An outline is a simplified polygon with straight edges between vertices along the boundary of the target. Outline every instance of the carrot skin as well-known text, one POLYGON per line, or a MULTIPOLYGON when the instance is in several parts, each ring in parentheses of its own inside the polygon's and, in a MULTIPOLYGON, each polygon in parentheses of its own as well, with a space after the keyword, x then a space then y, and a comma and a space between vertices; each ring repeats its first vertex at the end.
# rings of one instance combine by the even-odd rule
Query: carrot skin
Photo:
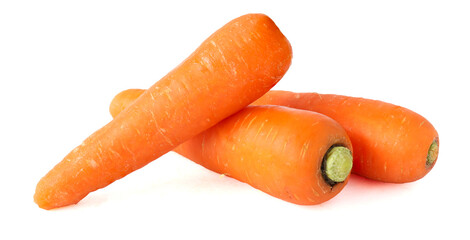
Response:
POLYGON ((320 204, 336 196, 346 185, 348 178, 343 182, 331 186, 323 179, 321 167, 322 160, 331 146, 340 145, 352 150, 352 145, 344 129, 336 122, 330 118, 314 112, 276 106, 250 106, 175 148, 174 151, 187 158, 213 171, 237 179, 273 196, 292 203, 303 205, 320 204))
MULTIPOLYGON (((332 146, 343 146, 351 150, 352 145, 344 129, 336 122, 330 118, 314 112, 295 109, 278 106, 249 106, 224 120, 193 138, 176 147, 174 151, 212 171, 237 179, 275 197, 295 204, 306 205, 320 204, 336 196, 344 187, 348 181, 349 173, 344 181, 331 185, 323 178, 322 167, 323 158, 332 146)), ((126 106, 131 98, 117 98, 116 102, 122 103, 117 105, 126 106)), ((111 108, 112 115, 118 115, 120 108, 111 108)))
MULTIPOLYGON (((256 101, 251 105, 277 105, 317 112, 331 117, 343 126, 351 139, 354 149, 354 156, 353 173, 375 180, 394 183, 403 183, 415 181, 422 178, 431 171, 436 161, 429 165, 426 164, 427 156, 430 147, 434 141, 439 145, 439 137, 437 132, 430 122, 420 115, 408 109, 381 101, 330 94, 306 93, 297 93, 285 91, 272 90, 256 101)), ((145 90, 131 89, 122 92, 113 99, 113 104, 129 105, 135 97, 145 90)), ((120 110, 111 106, 110 111, 112 115, 116 115, 120 110)), ((437 151, 434 156, 437 160, 437 151)))
POLYGON ((334 119, 344 127, 353 143, 354 151, 354 158, 353 173, 372 179, 385 182, 400 183, 412 182, 422 178, 432 169, 436 161, 430 165, 426 164, 427 155, 431 144, 435 141, 439 144, 439 137, 437 132, 430 122, 420 115, 408 109, 385 102, 374 100, 330 94, 304 93, 297 93, 285 91, 271 91, 253 103, 253 105, 259 105, 272 104, 313 111, 324 114, 334 119))
POLYGON ((108 124, 94 133, 73 150, 37 183, 34 199, 40 208, 49 209, 75 204, 91 192, 104 187, 149 163, 181 143, 193 137, 246 106, 265 93, 278 82, 290 66, 292 55, 291 45, 270 18, 262 14, 248 14, 233 20, 214 33, 207 39, 183 62, 147 90, 135 101, 108 124))

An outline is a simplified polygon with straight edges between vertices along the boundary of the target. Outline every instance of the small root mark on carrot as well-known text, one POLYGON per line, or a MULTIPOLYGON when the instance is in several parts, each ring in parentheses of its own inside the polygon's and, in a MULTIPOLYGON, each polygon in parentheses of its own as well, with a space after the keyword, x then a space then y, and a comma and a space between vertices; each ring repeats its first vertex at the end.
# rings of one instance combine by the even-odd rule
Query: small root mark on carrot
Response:
POLYGON ((266 120, 262 122, 260 128, 259 126, 258 130, 256 134, 256 136, 257 138, 260 134, 265 124, 268 120, 266 118, 266 120))
POLYGON ((310 142, 306 142, 302 147, 300 154, 300 159, 304 159, 306 156, 306 154, 308 150, 310 142))
POLYGON ((316 92, 315 95, 316 93, 319 98, 321 102, 323 99, 321 95, 322 94, 320 94, 316 92))
POLYGON ((171 101, 169 102, 173 102, 173 100, 171 96, 172 95, 171 92, 172 91, 170 87, 167 87, 163 92, 166 97, 171 101))
POLYGON ((401 124, 405 123, 405 122, 407 118, 406 116, 404 117, 403 118, 401 122, 401 124))
POLYGON ((287 146, 288 142, 286 141, 284 144, 282 149, 281 152, 284 152, 287 146))
POLYGON ((419 125, 418 128, 419 126, 419 128, 423 126, 423 124, 427 121, 423 120, 419 125))
POLYGON ((204 56, 204 57, 201 58, 201 65, 206 67, 208 71, 213 72, 214 70, 213 65, 212 67, 212 62, 209 58, 204 56))
POLYGON ((82 168, 77 172, 76 172, 75 176, 78 176, 84 172, 84 169, 82 168))
POLYGON ((165 133, 167 131, 163 128, 160 128, 157 123, 155 115, 153 111, 149 111, 151 115, 153 123, 155 124, 155 127, 157 131, 163 138, 166 142, 173 146, 175 146, 174 145, 170 138, 167 137, 165 133))
POLYGON ((128 146, 124 144, 121 144, 121 148, 125 150, 131 154, 133 160, 134 158, 135 160, 135 152, 130 150, 128 146))
POLYGON ((277 136, 279 132, 277 129, 274 133, 274 135, 270 138, 272 139, 271 144, 273 144, 277 138, 277 136))
POLYGON ((271 188, 267 185, 265 185, 266 191, 266 192, 270 194, 271 192, 272 194, 272 192, 271 188))
POLYGON ((89 165, 93 168, 99 167, 98 166, 98 165, 95 160, 91 159, 89 161, 89 165))
MULTIPOLYGON (((245 116, 240 124, 242 126, 243 126, 246 120, 250 118, 249 117, 253 114, 251 112, 249 113, 245 116)), ((238 123, 238 120, 237 121, 238 123)))
POLYGON ((252 182, 253 184, 251 177, 250 179, 250 174, 248 173, 246 169, 245 168, 244 172, 247 179, 247 183, 251 185, 252 185, 252 182))
POLYGON ((211 40, 210 43, 210 44, 214 46, 220 54, 221 59, 222 57, 222 62, 226 64, 227 64, 227 60, 226 60, 224 52, 220 48, 215 42, 216 41, 211 40))
POLYGON ((104 153, 103 152, 103 150, 101 142, 98 143, 98 148, 97 148, 100 154, 104 153))
POLYGON ((204 156, 205 153, 205 143, 206 135, 203 135, 203 137, 201 145, 201 151, 204 156))
POLYGON ((300 200, 299 196, 297 194, 293 193, 293 195, 296 200, 300 200))
POLYGON ((314 203, 317 202, 313 199, 309 197, 306 198, 311 202, 314 203))
POLYGON ((109 148, 109 151, 114 155, 117 157, 120 157, 121 156, 118 152, 111 148, 109 148))
POLYGON ((246 128, 249 128, 253 122, 257 117, 258 116, 254 116, 248 124, 246 128))
POLYGON ((185 91, 185 92, 189 92, 190 87, 189 89, 187 82, 186 84, 186 78, 185 78, 181 80, 181 84, 183 87, 185 91))
POLYGON ((320 195, 312 186, 311 189, 313 193, 316 197, 319 197, 320 195))
POLYGON ((266 135, 266 139, 269 139, 269 137, 274 128, 275 127, 271 127, 269 131, 268 131, 266 135))

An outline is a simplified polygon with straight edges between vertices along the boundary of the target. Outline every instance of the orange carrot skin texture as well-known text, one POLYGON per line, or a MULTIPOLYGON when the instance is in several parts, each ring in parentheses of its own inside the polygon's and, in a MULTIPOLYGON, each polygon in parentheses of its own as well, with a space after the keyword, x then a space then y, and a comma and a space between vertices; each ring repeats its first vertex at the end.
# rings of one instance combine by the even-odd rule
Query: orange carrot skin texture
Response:
MULTIPOLYGON (((346 130, 354 146, 354 156, 353 173, 372 179, 385 182, 402 183, 415 181, 425 176, 435 165, 436 160, 430 166, 426 165, 427 152, 431 143, 435 140, 439 143, 438 133, 429 121, 411 110, 398 106, 380 101, 329 94, 307 93, 298 93, 272 90, 252 104, 255 105, 278 105, 317 112, 327 115, 341 124, 346 130)), ((112 116, 121 111, 114 105, 128 105, 140 94, 145 91, 140 89, 130 89, 122 92, 116 96, 110 109, 112 116)))
POLYGON ((330 118, 314 112, 275 106, 250 106, 245 109, 223 121, 206 131, 178 146, 174 151, 211 170, 237 179, 275 197, 295 204, 306 205, 320 204, 336 196, 344 187, 348 180, 331 186, 323 179, 321 168, 323 157, 331 146, 336 145, 345 146, 352 151, 352 145, 344 129, 336 122, 330 118))
MULTIPOLYGON (((336 122, 330 118, 314 112, 277 106, 249 106, 175 148, 174 151, 212 171, 237 179, 273 196, 292 203, 304 205, 310 205, 322 203, 337 195, 344 187, 349 177, 345 181, 331 186, 323 179, 321 168, 323 157, 331 146, 345 146, 352 151, 352 145, 344 129, 336 122)), ((119 93, 113 100, 114 106, 126 106, 132 102, 132 96, 139 92, 138 88, 119 93)), ((117 116, 121 108, 114 107, 110 108, 112 116, 117 116)))
POLYGON ((40 208, 49 209, 75 204, 91 192, 104 187, 115 181, 140 168, 182 143, 214 125, 218 122, 243 108, 265 93, 278 82, 290 66, 292 55, 291 45, 270 18, 262 14, 248 14, 232 20, 205 40, 187 59, 147 90, 134 102, 109 123, 86 139, 39 181, 33 198, 40 208))
POLYGON ((436 161, 431 165, 427 167, 426 162, 428 150, 433 141, 439 141, 438 134, 432 124, 423 117, 409 109, 380 101, 367 99, 328 94, 306 93, 297 93, 285 91, 271 91, 253 103, 253 105, 261 105, 272 104, 313 111, 327 115, 341 124, 347 132, 352 142, 354 149, 354 156, 353 173, 372 179, 387 182, 402 183, 415 181, 425 176, 433 167, 436 161))

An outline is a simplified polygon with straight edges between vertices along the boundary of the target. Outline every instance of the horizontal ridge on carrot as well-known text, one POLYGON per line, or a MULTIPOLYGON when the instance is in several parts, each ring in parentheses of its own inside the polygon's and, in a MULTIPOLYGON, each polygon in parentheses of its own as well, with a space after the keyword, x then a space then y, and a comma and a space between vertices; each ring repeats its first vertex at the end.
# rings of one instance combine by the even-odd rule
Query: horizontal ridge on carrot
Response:
MULTIPOLYGON (((433 167, 438 157, 439 141, 438 134, 430 122, 418 114, 408 109, 381 101, 330 94, 306 93, 297 93, 285 91, 272 90, 256 101, 251 105, 279 105, 294 108, 313 111, 324 114, 334 119, 344 127, 352 142, 354 150, 354 162, 353 173, 372 179, 385 182, 402 183, 415 181, 425 176, 433 167)), ((130 89, 121 92, 114 98, 110 106, 110 112, 114 116, 123 108, 128 105, 140 94, 146 90, 136 89, 130 89)))
POLYGON ((193 137, 246 106, 264 94, 281 79, 291 64, 292 52, 290 44, 271 19, 264 14, 248 14, 233 20, 218 30, 202 43, 188 58, 142 94, 129 106, 109 123, 86 139, 40 180, 36 188, 34 199, 38 206, 45 209, 51 209, 77 203, 91 192, 104 187, 151 162, 183 142, 193 137))
MULTIPOLYGON (((336 122, 330 118, 314 112, 278 106, 249 106, 175 148, 174 151, 211 170, 239 180, 273 196, 292 203, 304 205, 318 204, 327 201, 339 193, 344 187, 348 180, 353 163, 351 149, 351 143, 344 129, 336 122)), ((121 103, 122 98, 118 98, 111 110, 114 117, 130 102, 131 98, 124 99, 121 103)))

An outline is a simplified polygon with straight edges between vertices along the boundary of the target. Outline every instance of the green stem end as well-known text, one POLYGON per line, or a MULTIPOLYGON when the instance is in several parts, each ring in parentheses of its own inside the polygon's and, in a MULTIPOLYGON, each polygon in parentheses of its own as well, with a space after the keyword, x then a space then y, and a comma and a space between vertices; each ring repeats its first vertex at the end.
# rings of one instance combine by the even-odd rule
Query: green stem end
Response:
POLYGON ((324 158, 322 167, 323 175, 326 181, 332 186, 337 183, 344 182, 349 175, 352 169, 353 163, 353 159, 352 152, 348 148, 341 146, 332 146, 327 152, 324 158))
POLYGON ((439 145, 437 141, 438 140, 434 140, 430 146, 428 150, 427 158, 426 162, 426 166, 429 167, 431 167, 437 159, 439 150, 439 145))

